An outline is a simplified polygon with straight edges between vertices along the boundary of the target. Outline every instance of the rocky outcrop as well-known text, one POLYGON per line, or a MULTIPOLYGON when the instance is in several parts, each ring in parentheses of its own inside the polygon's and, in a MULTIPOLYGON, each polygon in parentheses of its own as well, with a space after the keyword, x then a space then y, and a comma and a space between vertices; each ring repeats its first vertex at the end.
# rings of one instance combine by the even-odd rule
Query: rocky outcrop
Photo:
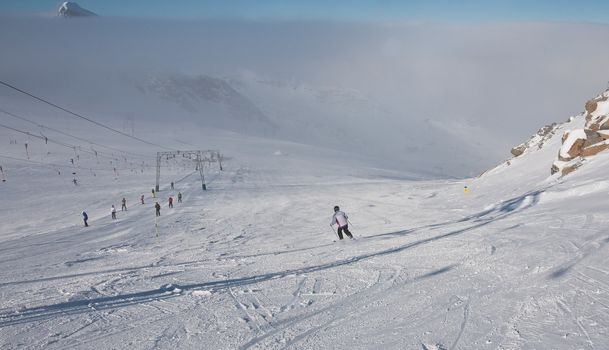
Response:
POLYGON ((578 169, 581 165, 581 163, 577 163, 572 165, 566 166, 562 169, 562 176, 564 176, 578 169))
POLYGON ((559 152, 558 159, 561 161, 570 161, 577 157, 581 155, 583 147, 587 140, 586 133, 581 129, 577 129, 572 131, 566 131, 562 139, 562 146, 559 152))
POLYGON ((603 141, 605 140, 601 134, 596 131, 591 130, 587 129, 583 129, 586 135, 586 140, 584 144, 583 145, 584 148, 588 147, 603 141))
POLYGON ((609 144, 607 143, 601 143, 583 149, 581 155, 583 157, 588 157, 593 156, 607 149, 609 149, 609 144))
POLYGON ((585 105, 585 109, 588 114, 593 112, 596 110, 597 106, 597 102, 594 100, 588 100, 585 105))
POLYGON ((591 157, 605 150, 609 149, 609 90, 608 90, 594 99, 587 101, 585 105, 585 124, 583 129, 577 129, 565 132, 562 138, 562 145, 559 152, 557 161, 555 161, 551 168, 552 175, 560 171, 563 176, 574 171, 581 166, 584 157, 591 157))
POLYGON ((541 128, 527 141, 511 149, 511 153, 516 157, 522 155, 528 149, 532 148, 537 147, 537 149, 541 149, 547 140, 548 140, 554 135, 556 131, 559 126, 557 123, 552 123, 541 128))
POLYGON ((522 144, 511 149, 511 154, 517 157, 523 154, 526 149, 527 149, 526 145, 522 144))
POLYGON ((608 130, 609 128, 609 117, 605 116, 601 118, 597 118, 594 120, 592 120, 586 124, 589 126, 587 126, 589 130, 597 131, 600 130, 608 130))

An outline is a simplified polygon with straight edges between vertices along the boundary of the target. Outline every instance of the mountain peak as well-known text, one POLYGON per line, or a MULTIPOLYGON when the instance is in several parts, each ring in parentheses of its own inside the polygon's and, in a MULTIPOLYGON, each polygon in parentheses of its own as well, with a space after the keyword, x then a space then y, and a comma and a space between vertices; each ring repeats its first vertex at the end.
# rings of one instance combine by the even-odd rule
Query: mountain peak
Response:
POLYGON ((98 16, 94 13, 81 7, 75 2, 64 2, 58 10, 58 15, 64 17, 85 17, 98 16))

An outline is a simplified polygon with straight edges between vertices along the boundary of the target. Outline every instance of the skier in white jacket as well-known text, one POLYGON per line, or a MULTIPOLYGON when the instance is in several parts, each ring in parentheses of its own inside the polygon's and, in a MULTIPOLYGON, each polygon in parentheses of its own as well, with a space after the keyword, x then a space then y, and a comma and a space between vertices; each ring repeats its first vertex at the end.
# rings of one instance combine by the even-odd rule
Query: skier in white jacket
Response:
POLYGON ((339 206, 334 206, 334 214, 331 221, 330 225, 332 228, 334 224, 338 224, 338 230, 337 232, 340 240, 344 239, 342 233, 344 231, 349 238, 353 239, 352 235, 348 228, 348 216, 344 212, 340 211, 339 206))

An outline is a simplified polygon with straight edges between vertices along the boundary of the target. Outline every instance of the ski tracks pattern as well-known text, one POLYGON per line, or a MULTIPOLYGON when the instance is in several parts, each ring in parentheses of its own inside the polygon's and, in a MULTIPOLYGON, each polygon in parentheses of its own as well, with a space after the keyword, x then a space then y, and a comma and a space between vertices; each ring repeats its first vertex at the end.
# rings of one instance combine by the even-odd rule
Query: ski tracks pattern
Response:
POLYGON ((321 288, 323 281, 319 278, 314 279, 310 293, 303 293, 304 286, 308 278, 304 277, 298 283, 296 289, 293 293, 294 298, 286 305, 280 308, 287 311, 293 309, 297 299, 304 297, 304 301, 298 304, 304 308, 298 313, 291 313, 288 317, 276 321, 272 331, 262 333, 241 346, 241 349, 278 347, 283 348, 289 348, 306 339, 310 343, 320 331, 328 331, 338 326, 347 324, 346 319, 355 318, 367 312, 367 308, 375 296, 391 288, 399 277, 402 271, 402 267, 395 267, 389 276, 380 277, 366 288, 359 290, 348 296, 343 295, 339 298, 326 300, 318 308, 310 307, 315 304, 311 297, 316 296, 330 297, 337 295, 333 293, 324 293, 321 288))

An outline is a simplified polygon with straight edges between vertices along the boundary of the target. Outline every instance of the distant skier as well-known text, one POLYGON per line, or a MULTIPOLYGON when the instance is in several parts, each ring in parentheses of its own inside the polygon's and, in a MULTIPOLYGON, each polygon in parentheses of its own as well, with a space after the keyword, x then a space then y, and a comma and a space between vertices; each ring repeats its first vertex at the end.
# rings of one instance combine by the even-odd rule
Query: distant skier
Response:
POLYGON ((173 198, 170 196, 168 199, 168 204, 169 208, 173 208, 173 198))
POLYGON ((173 191, 174 188, 174 182, 171 182, 170 186, 173 191))
POLYGON ((122 203, 121 211, 127 211, 126 200, 123 196, 122 203))
POLYGON ((77 180, 75 177, 72 182, 73 182, 74 185, 77 185, 77 180))
POLYGON ((331 221, 330 225, 332 228, 334 224, 338 224, 338 230, 337 232, 340 240, 344 239, 342 233, 344 231, 349 238, 353 239, 352 235, 348 228, 348 217, 345 212, 340 211, 339 206, 334 206, 334 214, 331 221))
POLYGON ((161 207, 159 203, 157 201, 155 205, 156 212, 156 216, 159 217, 160 215, 160 211, 161 207))
POLYGON ((182 203, 182 196, 181 192, 178 192, 178 196, 177 197, 178 199, 178 203, 182 203))
POLYGON ((142 205, 145 204, 144 199, 144 194, 142 194, 140 200, 141 198, 141 203, 142 205))
POLYGON ((117 219, 116 214, 116 209, 114 205, 112 205, 111 208, 111 216, 113 220, 116 219, 117 219))
POLYGON ((156 195, 154 187, 152 190, 152 197, 155 198, 156 198, 156 195))
POLYGON ((88 226, 87 220, 88 222, 88 216, 86 212, 84 210, 82 213, 84 224, 85 227, 89 227, 88 226))

